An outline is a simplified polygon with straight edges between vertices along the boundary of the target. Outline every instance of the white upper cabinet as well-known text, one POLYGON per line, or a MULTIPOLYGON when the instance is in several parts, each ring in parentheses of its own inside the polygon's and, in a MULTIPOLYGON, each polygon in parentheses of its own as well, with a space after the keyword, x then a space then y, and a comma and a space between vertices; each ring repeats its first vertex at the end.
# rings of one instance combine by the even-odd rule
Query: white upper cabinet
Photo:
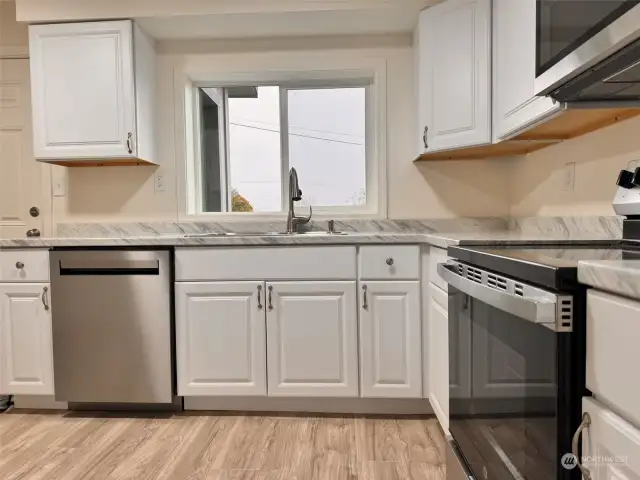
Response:
POLYGON ((131 21, 114 21, 65 24, 33 25, 29 27, 35 157, 39 160, 68 164, 72 162, 109 160, 125 163, 140 160, 156 164, 153 149, 154 136, 153 129, 155 94, 154 82, 155 68, 153 44, 131 21))
POLYGON ((48 284, 8 284, 0 284, 0 393, 7 394, 40 395, 54 395, 52 334, 51 311, 49 307, 50 289, 48 284))
POLYGON ((495 141, 503 140, 519 133, 526 128, 542 120, 547 116, 561 108, 559 104, 546 97, 535 97, 534 90, 536 55, 536 0, 493 0, 493 128, 495 141))
POLYGON ((418 107, 420 145, 419 154, 491 143, 491 0, 447 0, 421 12, 416 38, 417 57, 418 107))
POLYGON ((176 329, 178 394, 185 396, 248 395, 266 395, 266 355, 264 282, 216 282, 212 283, 176 283, 176 329))
POLYGON ((267 282, 267 344, 268 392, 270 396, 319 397, 358 397, 358 356, 356 288, 356 282, 267 282))
POLYGON ((400 398, 422 398, 421 318, 420 313, 420 283, 415 282, 362 282, 360 292, 360 351, 361 397, 400 398))

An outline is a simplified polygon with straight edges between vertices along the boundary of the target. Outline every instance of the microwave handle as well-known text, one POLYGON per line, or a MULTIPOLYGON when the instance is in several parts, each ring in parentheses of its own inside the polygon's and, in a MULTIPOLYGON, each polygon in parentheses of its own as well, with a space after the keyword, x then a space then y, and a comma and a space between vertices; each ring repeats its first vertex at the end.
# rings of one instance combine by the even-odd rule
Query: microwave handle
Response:
POLYGON ((526 298, 507 292, 495 289, 473 281, 458 274, 452 265, 444 264, 438 264, 437 269, 439 275, 451 286, 475 299, 516 316, 537 324, 542 324, 556 331, 562 331, 556 328, 557 322, 557 303, 546 299, 542 300, 526 298))

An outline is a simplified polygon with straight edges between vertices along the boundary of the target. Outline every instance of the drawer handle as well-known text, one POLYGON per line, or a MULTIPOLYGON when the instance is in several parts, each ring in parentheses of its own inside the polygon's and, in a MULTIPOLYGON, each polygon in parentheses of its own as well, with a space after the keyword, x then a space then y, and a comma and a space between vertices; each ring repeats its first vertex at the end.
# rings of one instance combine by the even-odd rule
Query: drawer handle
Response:
POLYGON ((386 259, 386 264, 389 266, 393 266, 394 264, 394 259, 390 257, 386 259))
POLYGON ((585 480, 591 480, 591 474, 589 470, 585 467, 581 463, 579 455, 579 450, 578 446, 580 437, 582 432, 591 425, 591 419, 589 414, 585 412, 583 415, 581 424, 576 431, 572 439, 572 453, 575 460, 577 466, 580 470, 584 479, 585 480))
POLYGON ((260 310, 264 307, 263 306, 261 302, 261 297, 262 285, 258 285, 257 288, 258 293, 257 294, 258 309, 260 310))
POLYGON ((362 308, 366 310, 368 309, 367 292, 368 288, 367 285, 363 285, 362 287, 363 291, 363 303, 362 308))
POLYGON ((48 287, 44 287, 43 290, 41 297, 42 302, 45 310, 49 310, 48 297, 48 287))
POLYGON ((16 261, 16 268, 20 270, 24 268, 24 266, 25 266, 23 262, 18 261, 17 263, 16 261))
POLYGON ((127 148, 128 153, 131 154, 133 153, 132 140, 133 135, 130 131, 127 136, 126 142, 127 148))
POLYGON ((273 286, 270 285, 268 288, 269 293, 268 294, 268 308, 269 310, 273 310, 272 295, 273 290, 273 286))

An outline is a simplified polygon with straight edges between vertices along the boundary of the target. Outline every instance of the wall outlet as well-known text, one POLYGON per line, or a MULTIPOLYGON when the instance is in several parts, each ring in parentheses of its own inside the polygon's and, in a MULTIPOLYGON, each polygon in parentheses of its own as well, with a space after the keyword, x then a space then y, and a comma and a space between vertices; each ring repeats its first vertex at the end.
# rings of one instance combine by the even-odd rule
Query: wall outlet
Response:
POLYGON ((565 164, 563 175, 563 191, 570 192, 574 191, 575 179, 575 174, 576 162, 569 162, 565 164))
POLYGON ((166 184, 164 175, 160 173, 156 173, 154 177, 154 188, 155 192, 162 192, 166 191, 166 184))
POLYGON ((60 171, 54 173, 52 169, 52 193, 53 197, 65 197, 67 192, 67 188, 66 173, 64 172, 58 172, 60 171))

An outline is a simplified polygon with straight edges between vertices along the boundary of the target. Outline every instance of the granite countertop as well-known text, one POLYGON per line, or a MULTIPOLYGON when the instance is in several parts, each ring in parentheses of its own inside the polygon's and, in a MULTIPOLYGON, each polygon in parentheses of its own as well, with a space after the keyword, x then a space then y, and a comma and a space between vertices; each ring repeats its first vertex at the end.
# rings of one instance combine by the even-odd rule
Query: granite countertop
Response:
POLYGON ((451 233, 389 233, 385 232, 369 233, 350 233, 346 235, 296 235, 288 236, 258 235, 244 236, 240 234, 228 236, 201 236, 189 237, 182 235, 164 235, 120 237, 86 237, 0 239, 0 248, 32 248, 77 247, 164 246, 228 246, 303 245, 331 244, 338 245, 395 244, 409 244, 424 243, 443 248, 453 245, 528 245, 532 244, 547 245, 609 243, 613 241, 610 236, 594 234, 576 235, 569 236, 558 234, 527 233, 500 230, 476 232, 472 231, 451 233))
POLYGON ((609 261, 580 261, 578 268, 578 278, 581 283, 612 293, 636 299, 640 299, 640 260, 611 260, 609 261))

